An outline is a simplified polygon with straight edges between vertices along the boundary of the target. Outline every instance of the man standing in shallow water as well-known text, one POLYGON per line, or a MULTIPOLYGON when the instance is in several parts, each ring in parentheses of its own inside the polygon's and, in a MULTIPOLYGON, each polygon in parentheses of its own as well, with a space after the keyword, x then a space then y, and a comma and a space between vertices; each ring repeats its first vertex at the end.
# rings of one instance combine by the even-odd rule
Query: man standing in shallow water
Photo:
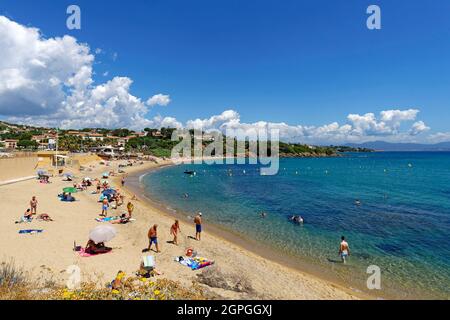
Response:
POLYGON ((345 264, 346 262, 347 257, 350 255, 350 251, 348 243, 346 241, 344 236, 342 236, 339 250, 339 254, 341 257, 343 263, 345 264))
POLYGON ((202 225, 202 214, 200 211, 197 216, 194 218, 194 222, 196 226, 196 235, 195 239, 198 241, 202 240, 201 239, 202 225))

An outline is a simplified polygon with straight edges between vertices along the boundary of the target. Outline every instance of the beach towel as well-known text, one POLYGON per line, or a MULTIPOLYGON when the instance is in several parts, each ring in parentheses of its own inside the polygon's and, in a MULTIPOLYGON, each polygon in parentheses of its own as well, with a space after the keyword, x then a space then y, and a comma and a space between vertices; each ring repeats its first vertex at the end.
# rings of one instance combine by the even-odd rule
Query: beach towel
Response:
POLYGON ((194 271, 197 270, 213 265, 215 262, 202 257, 190 258, 186 258, 180 257, 175 259, 177 261, 181 264, 190 268, 194 271))
POLYGON ((78 252, 81 257, 91 257, 101 255, 112 252, 112 250, 105 252, 94 254, 87 253, 85 250, 85 248, 81 248, 78 252))
MULTIPOLYGON (((99 218, 95 218, 96 221, 101 223, 108 222, 118 221, 122 219, 122 217, 120 216, 115 216, 113 217, 107 217, 99 218)), ((137 220, 132 218, 130 220, 129 218, 127 222, 133 222, 137 220)))
POLYGON ((122 218, 119 216, 112 216, 110 217, 96 218, 95 220, 98 222, 108 222, 116 220, 120 220, 122 218))
POLYGON ((21 230, 20 229, 19 234, 34 234, 41 233, 45 230, 36 230, 30 229, 32 230, 21 230))

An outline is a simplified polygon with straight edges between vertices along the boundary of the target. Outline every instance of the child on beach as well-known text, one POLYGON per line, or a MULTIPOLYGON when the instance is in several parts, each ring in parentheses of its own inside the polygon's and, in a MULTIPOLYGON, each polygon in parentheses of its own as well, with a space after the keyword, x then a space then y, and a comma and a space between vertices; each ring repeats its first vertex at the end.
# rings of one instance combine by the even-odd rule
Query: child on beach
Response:
POLYGON ((109 205, 109 202, 107 197, 105 197, 104 199, 103 197, 102 206, 102 212, 100 216, 102 216, 107 217, 107 213, 109 205))
POLYGON ((128 201, 127 208, 128 214, 128 218, 131 218, 132 216, 132 214, 134 210, 134 206, 131 201, 129 203, 128 201))
POLYGON ((170 233, 174 237, 173 240, 173 244, 178 246, 177 237, 179 231, 181 232, 180 226, 179 225, 179 221, 177 220, 175 220, 175 223, 171 226, 170 233))
POLYGON ((37 214, 37 206, 38 202, 36 196, 33 196, 31 200, 30 199, 31 215, 33 215, 37 214))

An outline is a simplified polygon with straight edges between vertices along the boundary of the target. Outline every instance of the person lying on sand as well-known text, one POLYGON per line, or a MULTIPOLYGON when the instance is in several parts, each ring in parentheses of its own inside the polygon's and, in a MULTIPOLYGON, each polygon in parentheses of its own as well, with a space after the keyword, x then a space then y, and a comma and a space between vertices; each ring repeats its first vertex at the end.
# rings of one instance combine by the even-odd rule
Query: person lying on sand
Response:
POLYGON ((89 240, 85 248, 85 252, 89 254, 93 254, 93 255, 97 254, 106 253, 112 250, 112 248, 106 247, 104 243, 100 243, 96 244, 93 240, 89 240))
POLYGON ((50 222, 54 221, 48 214, 44 213, 42 214, 40 214, 37 218, 37 220, 43 221, 50 222))
POLYGON ((126 215, 128 214, 123 214, 117 219, 110 222, 113 224, 128 224, 126 223, 130 222, 130 218, 126 215))

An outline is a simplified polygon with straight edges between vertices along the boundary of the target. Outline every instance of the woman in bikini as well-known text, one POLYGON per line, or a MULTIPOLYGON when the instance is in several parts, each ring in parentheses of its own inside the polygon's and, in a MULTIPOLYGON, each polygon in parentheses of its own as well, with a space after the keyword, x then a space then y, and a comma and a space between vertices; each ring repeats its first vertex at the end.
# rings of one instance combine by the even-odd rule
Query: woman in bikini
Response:
POLYGON ((175 222, 171 227, 170 234, 173 235, 173 244, 178 245, 177 238, 178 233, 179 231, 181 232, 180 226, 179 225, 179 221, 177 220, 175 220, 175 222))

